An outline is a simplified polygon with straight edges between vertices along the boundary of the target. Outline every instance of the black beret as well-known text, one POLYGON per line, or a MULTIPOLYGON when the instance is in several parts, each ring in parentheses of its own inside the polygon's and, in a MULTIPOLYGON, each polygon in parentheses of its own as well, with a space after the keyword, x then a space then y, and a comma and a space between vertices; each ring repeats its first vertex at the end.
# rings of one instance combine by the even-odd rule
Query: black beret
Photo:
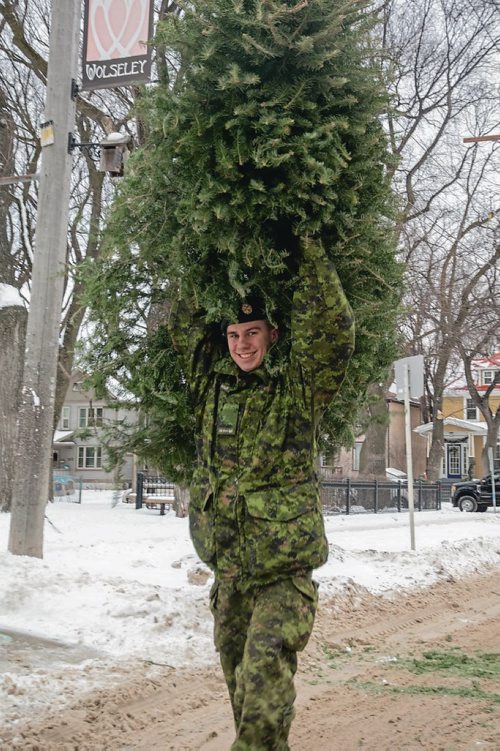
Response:
POLYGON ((265 307, 260 299, 255 296, 249 296, 241 303, 238 312, 238 316, 237 323, 245 323, 260 320, 266 320, 267 318, 265 307))
POLYGON ((221 324, 221 332, 224 336, 228 326, 234 323, 247 323, 259 320, 267 320, 267 314, 262 300, 255 295, 250 295, 241 302, 238 309, 237 320, 224 320, 221 324))

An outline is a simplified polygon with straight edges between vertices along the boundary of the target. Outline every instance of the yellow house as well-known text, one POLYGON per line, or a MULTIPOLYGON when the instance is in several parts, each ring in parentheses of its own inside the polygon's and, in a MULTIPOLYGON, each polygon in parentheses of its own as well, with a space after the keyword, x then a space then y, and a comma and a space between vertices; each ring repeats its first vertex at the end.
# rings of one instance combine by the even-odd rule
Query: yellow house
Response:
MULTIPOLYGON (((444 452, 441 476, 454 479, 468 476, 481 477, 488 473, 489 469, 483 457, 483 450, 486 443, 487 427, 483 415, 473 402, 464 377, 462 376, 449 383, 443 395, 442 416, 444 427, 444 452)), ((479 394, 484 394, 494 384, 496 375, 500 370, 500 351, 487 358, 478 358, 472 361, 472 372, 475 385, 479 394)), ((492 390, 488 401, 493 415, 500 405, 500 381, 492 390)), ((429 446, 432 436, 432 422, 415 428, 415 432, 427 436, 429 446)), ((500 468, 500 439, 498 437, 493 460, 496 468, 500 468)))

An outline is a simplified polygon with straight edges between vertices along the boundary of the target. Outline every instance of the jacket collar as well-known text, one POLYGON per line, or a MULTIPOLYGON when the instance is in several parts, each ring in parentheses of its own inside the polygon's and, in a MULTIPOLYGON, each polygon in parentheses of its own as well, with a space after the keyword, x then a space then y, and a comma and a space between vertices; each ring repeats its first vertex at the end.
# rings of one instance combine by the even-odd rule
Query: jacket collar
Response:
POLYGON ((270 377, 264 363, 257 369, 248 373, 243 372, 230 357, 227 355, 214 364, 214 372, 218 374, 230 377, 236 381, 240 381, 250 383, 254 381, 258 381, 265 384, 269 383, 270 377))

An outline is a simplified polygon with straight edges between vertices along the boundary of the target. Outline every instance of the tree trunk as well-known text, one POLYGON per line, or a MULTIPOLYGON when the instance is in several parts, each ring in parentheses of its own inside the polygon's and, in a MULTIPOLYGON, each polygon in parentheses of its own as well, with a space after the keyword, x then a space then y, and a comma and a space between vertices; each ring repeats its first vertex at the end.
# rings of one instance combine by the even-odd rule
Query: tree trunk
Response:
POLYGON ((385 478, 387 443, 388 410, 385 395, 385 384, 373 384, 369 389, 369 395, 373 400, 368 408, 369 423, 365 433, 365 439, 362 446, 360 456, 360 477, 373 479, 378 478, 385 478))
MULTIPOLYGON (((493 454, 493 459, 495 456, 495 452, 498 436, 498 418, 488 421, 487 439, 482 452, 482 466, 480 474, 482 476, 485 474, 490 472, 490 465, 488 455, 488 451, 491 447, 493 454)), ((500 415, 499 411, 497 415, 500 415)))
POLYGON ((11 509, 13 475, 14 471, 14 453, 16 422, 18 412, 19 398, 22 381, 27 313, 23 307, 6 307, 0 309, 0 340, 3 344, 0 348, 0 511, 7 512, 11 509))
POLYGON ((189 490, 186 486, 174 485, 174 498, 175 498, 173 506, 177 517, 183 518, 187 516, 190 497, 189 494, 189 490))
POLYGON ((433 426, 432 441, 427 464, 427 476, 430 481, 437 481, 441 476, 441 470, 444 453, 444 430, 443 419, 438 419, 436 415, 433 422, 433 426))

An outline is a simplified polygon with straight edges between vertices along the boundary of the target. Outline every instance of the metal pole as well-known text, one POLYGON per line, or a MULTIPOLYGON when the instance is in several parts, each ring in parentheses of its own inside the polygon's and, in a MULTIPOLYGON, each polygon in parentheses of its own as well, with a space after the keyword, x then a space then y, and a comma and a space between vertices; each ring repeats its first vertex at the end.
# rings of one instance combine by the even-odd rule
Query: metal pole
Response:
POLYGON ((53 122, 54 134, 53 142, 43 146, 42 153, 30 307, 28 319, 22 393, 18 419, 15 458, 15 477, 9 540, 9 551, 15 554, 42 557, 44 512, 47 501, 51 464, 55 391, 67 240, 71 169, 71 156, 68 152, 68 134, 74 129, 75 103, 72 99, 72 78, 76 77, 82 0, 52 0, 45 118, 53 122))
POLYGON ((493 451, 492 447, 488 447, 488 456, 489 468, 491 477, 492 489, 492 500, 494 512, 495 514, 497 509, 496 496, 495 474, 494 467, 494 462, 493 451))
POLYGON ((410 524, 411 549, 416 550, 415 539, 414 502, 413 483, 412 445, 411 442, 411 420, 410 411, 409 388, 409 368, 405 362, 403 375, 404 379, 404 408, 405 430, 406 451, 407 471, 407 486, 410 524))

